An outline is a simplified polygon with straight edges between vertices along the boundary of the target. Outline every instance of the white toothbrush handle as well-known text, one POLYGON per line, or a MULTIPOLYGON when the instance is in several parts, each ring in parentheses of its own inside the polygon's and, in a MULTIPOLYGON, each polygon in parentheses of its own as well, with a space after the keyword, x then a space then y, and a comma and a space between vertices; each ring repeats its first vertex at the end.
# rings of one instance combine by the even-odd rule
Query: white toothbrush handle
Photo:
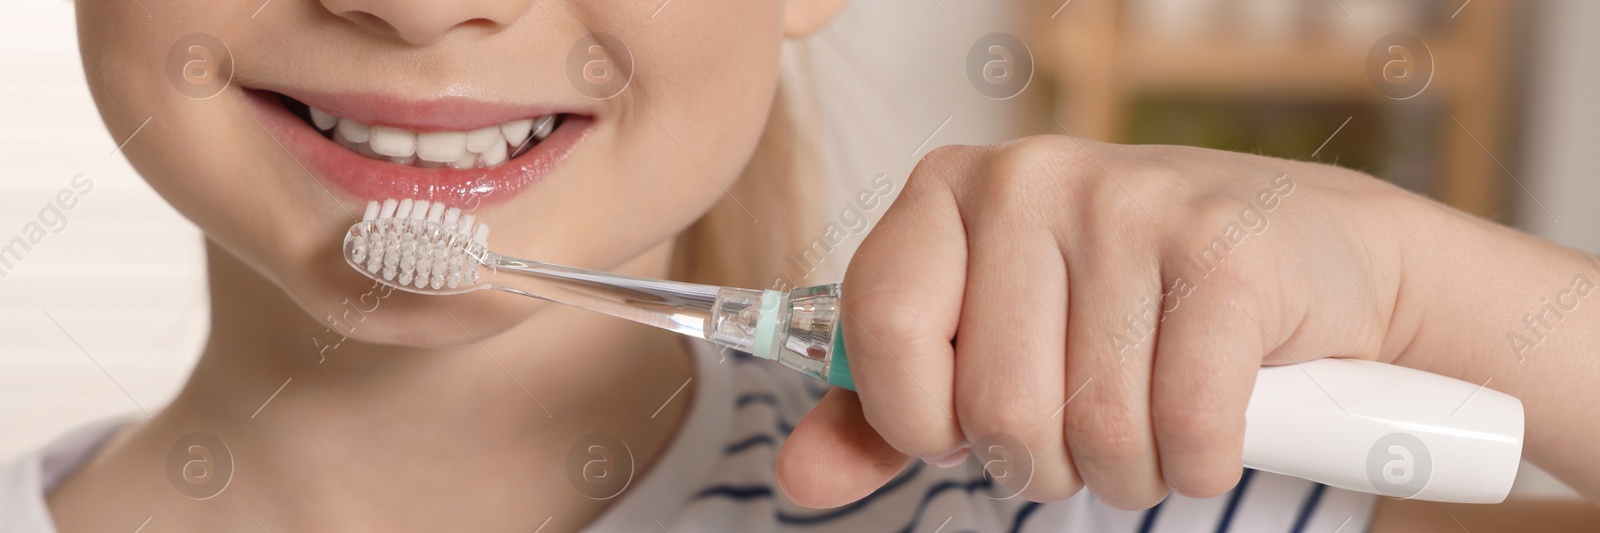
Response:
POLYGON ((1246 467, 1302 478, 1345 489, 1402 498, 1461 503, 1498 503, 1508 495, 1520 462, 1523 433, 1523 410, 1520 400, 1487 387, 1413 369, 1369 361, 1342 359, 1321 359, 1300 364, 1261 368, 1247 411, 1243 461, 1246 467))

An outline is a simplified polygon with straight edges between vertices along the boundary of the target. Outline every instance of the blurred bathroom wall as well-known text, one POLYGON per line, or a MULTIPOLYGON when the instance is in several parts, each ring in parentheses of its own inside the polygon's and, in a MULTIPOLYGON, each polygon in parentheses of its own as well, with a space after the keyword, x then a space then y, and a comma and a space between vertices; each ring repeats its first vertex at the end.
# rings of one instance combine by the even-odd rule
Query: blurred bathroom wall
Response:
MULTIPOLYGON (((822 237, 826 223, 840 221, 840 211, 852 206, 854 196, 869 188, 873 176, 881 173, 894 180, 896 196, 916 162, 932 148, 952 144, 980 144, 1000 142, 1025 134, 1028 114, 1047 114, 1048 92, 1034 90, 1010 99, 996 100, 978 91, 965 71, 970 49, 978 39, 995 31, 1026 36, 1028 28, 1012 4, 979 0, 881 0, 851 2, 830 27, 801 45, 809 59, 810 83, 818 106, 823 139, 820 147, 828 163, 830 198, 824 203, 824 221, 814 231, 822 237)), ((852 231, 807 280, 837 281, 862 235, 852 231)), ((872 209, 857 208, 874 222, 887 206, 872 209)))
POLYGON ((157 197, 116 151, 122 139, 113 140, 102 124, 90 98, 78 57, 72 3, 59 0, 15 0, 0 3, 0 120, 0 246, 7 246, 14 237, 31 234, 30 222, 45 231, 43 239, 20 255, 0 255, 0 452, 0 462, 69 429, 103 417, 153 412, 170 400, 196 359, 206 322, 199 232, 157 197))
POLYGON ((1538 9, 1538 30, 1532 44, 1528 88, 1524 166, 1513 169, 1528 187, 1527 194, 1517 194, 1517 225, 1538 235, 1592 253, 1600 253, 1600 209, 1594 208, 1600 200, 1600 160, 1594 151, 1600 143, 1600 35, 1594 28, 1600 23, 1600 2, 1581 0, 1546 0, 1538 9))

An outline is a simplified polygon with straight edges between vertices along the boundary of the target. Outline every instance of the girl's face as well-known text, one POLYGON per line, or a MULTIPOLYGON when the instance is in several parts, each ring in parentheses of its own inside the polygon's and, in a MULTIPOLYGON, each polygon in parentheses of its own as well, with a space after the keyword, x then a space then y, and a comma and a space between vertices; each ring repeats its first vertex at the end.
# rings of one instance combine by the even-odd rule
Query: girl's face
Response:
MULTIPOLYGON (((369 200, 414 197, 467 209, 494 228, 489 242, 496 251, 561 264, 610 269, 669 240, 719 200, 751 156, 774 98, 781 39, 813 31, 843 0, 746 1, 414 0, 280 0, 228 5, 208 2, 80 0, 77 4, 81 50, 92 93, 115 140, 120 143, 148 120, 122 150, 148 182, 214 242, 287 293, 306 313, 325 322, 359 300, 362 310, 372 307, 371 282, 345 265, 338 243, 369 200)), ((418 345, 457 345, 470 340, 439 311, 447 311, 480 334, 504 331, 533 313, 532 300, 485 295, 431 298, 394 293, 349 336, 368 341, 418 345)))

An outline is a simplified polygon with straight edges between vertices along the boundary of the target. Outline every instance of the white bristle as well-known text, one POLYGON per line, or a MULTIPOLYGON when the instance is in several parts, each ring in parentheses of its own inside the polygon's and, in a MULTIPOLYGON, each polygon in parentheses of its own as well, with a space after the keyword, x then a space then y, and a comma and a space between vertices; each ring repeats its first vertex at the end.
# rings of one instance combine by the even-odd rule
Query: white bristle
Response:
POLYGON ((363 222, 352 227, 346 238, 345 249, 347 260, 359 270, 388 285, 422 292, 471 290, 479 284, 488 246, 489 225, 471 214, 438 202, 407 198, 368 201, 363 216, 363 222))
POLYGON ((382 263, 383 255, 386 243, 384 239, 385 236, 379 227, 379 231, 372 235, 373 239, 368 245, 368 259, 366 263, 366 268, 369 273, 377 273, 382 263))
POLYGON ((487 246, 487 239, 490 229, 488 225, 485 223, 478 226, 473 236, 473 241, 480 246, 487 246))

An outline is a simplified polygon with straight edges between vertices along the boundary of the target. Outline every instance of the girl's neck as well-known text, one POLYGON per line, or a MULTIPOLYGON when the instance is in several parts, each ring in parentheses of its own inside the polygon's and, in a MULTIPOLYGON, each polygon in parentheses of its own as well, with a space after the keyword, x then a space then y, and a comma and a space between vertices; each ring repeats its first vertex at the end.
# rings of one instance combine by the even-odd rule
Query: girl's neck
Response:
MULTIPOLYGON (((547 531, 572 530, 593 518, 607 503, 588 499, 570 485, 566 472, 569 450, 579 438, 598 432, 616 436, 629 446, 638 473, 651 463, 671 437, 693 399, 691 387, 672 397, 693 373, 692 361, 677 335, 550 303, 510 331, 464 345, 433 349, 396 348, 347 340, 332 350, 320 349, 311 338, 327 331, 273 284, 209 242, 213 332, 185 389, 155 419, 122 438, 105 453, 115 455, 120 447, 163 458, 177 438, 196 431, 214 434, 226 444, 236 466, 227 494, 208 508, 251 507, 256 520, 273 513, 274 530, 423 529, 479 530, 538 525, 546 516, 557 516, 547 531), (373 505, 350 507, 353 493, 373 505), (347 502, 341 508, 315 505, 319 502, 347 502), (461 523, 462 516, 481 518, 482 523, 461 523), (515 497, 518 505, 497 505, 515 497)), ((671 253, 666 244, 617 269, 634 275, 663 277, 671 253)), ((233 512, 213 517, 232 525, 233 512)))

